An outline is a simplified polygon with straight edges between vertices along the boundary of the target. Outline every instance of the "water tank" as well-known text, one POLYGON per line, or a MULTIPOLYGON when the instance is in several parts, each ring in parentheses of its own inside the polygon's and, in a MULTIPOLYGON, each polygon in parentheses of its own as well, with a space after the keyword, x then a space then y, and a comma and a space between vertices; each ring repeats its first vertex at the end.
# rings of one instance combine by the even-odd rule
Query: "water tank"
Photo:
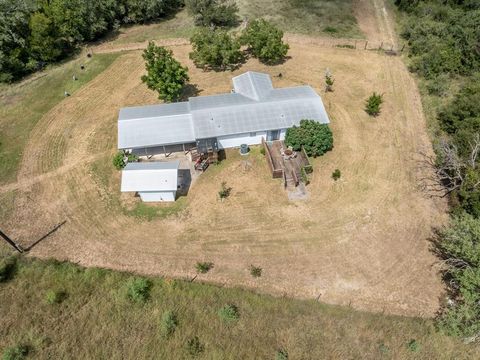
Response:
POLYGON ((241 144, 240 147, 240 153, 241 155, 245 155, 249 153, 249 148, 247 144, 241 144))

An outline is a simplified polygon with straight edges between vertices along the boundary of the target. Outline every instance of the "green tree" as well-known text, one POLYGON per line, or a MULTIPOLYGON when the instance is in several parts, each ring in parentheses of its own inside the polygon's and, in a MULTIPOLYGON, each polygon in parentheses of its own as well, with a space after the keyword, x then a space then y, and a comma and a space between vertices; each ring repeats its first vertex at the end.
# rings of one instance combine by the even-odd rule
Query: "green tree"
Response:
POLYGON ((156 46, 153 42, 149 42, 148 46, 142 55, 146 63, 147 74, 141 77, 143 82, 147 84, 148 88, 157 91, 159 94, 159 99, 167 101, 176 101, 180 96, 184 86, 189 80, 187 68, 182 66, 173 56, 172 51, 160 46, 156 46))
POLYGON ((374 116, 374 117, 379 115, 381 110, 381 105, 383 102, 383 96, 374 92, 366 101, 365 106, 365 110, 369 115, 374 116))
POLYGON ((223 70, 236 68, 244 59, 243 54, 240 49, 240 42, 223 30, 211 30, 204 28, 201 29, 197 30, 190 40, 193 50, 190 54, 190 57, 197 67, 223 70))
POLYGON ((450 227, 440 231, 435 243, 441 255, 449 266, 446 276, 449 280, 452 296, 450 305, 445 308, 439 319, 439 326, 449 334, 456 336, 474 336, 480 334, 480 291, 480 221, 467 213, 453 217, 450 227))
POLYGON ((31 35, 29 40, 31 56, 38 61, 47 62, 51 62, 57 60, 62 55, 62 51, 60 41, 57 37, 56 32, 57 30, 51 19, 47 17, 44 13, 37 12, 31 15, 29 26, 31 35))
POLYGON ((272 24, 263 19, 255 20, 248 24, 241 37, 242 44, 247 45, 249 50, 253 56, 257 58, 262 62, 268 64, 275 64, 283 61, 290 46, 282 41, 283 36, 283 32, 272 24))
POLYGON ((194 18, 196 25, 211 27, 229 27, 237 25, 239 21, 238 14, 238 8, 234 0, 184 0, 187 8, 194 18))
POLYGON ((291 147, 296 151, 300 151, 303 146, 308 156, 314 156, 312 157, 320 156, 331 150, 333 147, 333 135, 328 125, 329 124, 322 124, 313 120, 304 120, 306 119, 300 121, 300 126, 295 126, 287 130, 285 141, 286 145, 291 147))
POLYGON ((181 5, 181 0, 125 0, 125 6, 126 12, 124 20, 127 23, 145 23, 156 19, 164 16, 170 13, 176 9, 181 5))

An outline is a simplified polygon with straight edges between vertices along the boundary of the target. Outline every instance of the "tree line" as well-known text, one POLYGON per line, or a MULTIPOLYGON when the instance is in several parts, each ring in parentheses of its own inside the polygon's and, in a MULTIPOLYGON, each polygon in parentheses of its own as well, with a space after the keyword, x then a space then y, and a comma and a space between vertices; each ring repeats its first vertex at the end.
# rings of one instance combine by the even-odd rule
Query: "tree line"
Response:
POLYGON ((165 16, 182 5, 182 0, 0 0, 0 82, 12 82, 51 63, 58 61, 72 54, 79 45, 86 42, 95 40, 123 24, 146 23, 165 16))
POLYGON ((430 193, 449 198, 452 219, 449 227, 438 231, 434 244, 437 252, 444 259, 446 267, 444 274, 449 290, 448 298, 438 319, 441 329, 452 335, 467 337, 473 340, 480 338, 480 133, 480 0, 395 0, 396 6, 407 15, 401 35, 407 40, 409 46, 410 70, 422 77, 430 96, 437 97, 436 116, 440 128, 433 139, 436 156, 427 158, 426 162, 434 171, 434 176, 424 179, 425 187, 430 193), (450 84, 460 84, 458 91, 452 92, 456 88, 450 84))

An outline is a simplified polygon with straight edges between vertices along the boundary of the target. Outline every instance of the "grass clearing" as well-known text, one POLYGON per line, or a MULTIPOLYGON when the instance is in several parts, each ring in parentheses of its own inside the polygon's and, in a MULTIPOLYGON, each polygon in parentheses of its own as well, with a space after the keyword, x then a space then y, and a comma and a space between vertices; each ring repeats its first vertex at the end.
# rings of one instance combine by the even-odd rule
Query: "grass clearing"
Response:
MULTIPOLYGON (((0 283, 0 353, 19 345, 28 347, 30 356, 35 359, 68 358, 74 353, 77 358, 114 359, 165 358, 174 359, 187 359, 187 342, 196 337, 204 348, 199 359, 271 359, 279 349, 284 349, 292 359, 348 358, 447 359, 472 359, 480 350, 477 344, 467 346, 457 340, 443 336, 436 332, 430 320, 373 314, 311 301, 277 298, 240 289, 230 289, 194 282, 157 278, 137 278, 130 274, 95 268, 86 269, 69 263, 35 260, 20 256, 16 275, 6 283, 0 283), (125 295, 126 288, 134 280, 149 283, 149 296, 140 302, 134 302, 125 295), (226 309, 225 304, 232 304, 241 315, 227 325, 219 315, 219 309, 226 309), (51 288, 63 290, 68 296, 53 306, 44 300, 51 288)), ((0 254, 6 255, 10 251, 0 244, 0 254)))
POLYGON ((262 1, 244 0, 237 0, 239 6, 241 15, 249 20, 261 17, 268 19, 274 23, 286 32, 313 35, 319 35, 336 37, 357 38, 363 37, 358 27, 354 13, 352 0, 281 0, 277 1, 271 0, 262 1))
MULTIPOLYGON (((57 104, 64 99, 64 91, 68 91, 72 95, 80 88, 106 69, 118 56, 118 54, 99 54, 90 59, 81 57, 57 66, 48 69, 14 85, 0 85, 0 184, 15 181, 19 164, 22 158, 24 148, 29 138, 31 130, 44 115, 57 104), (81 64, 85 65, 85 71, 80 69, 81 64), (79 80, 73 81, 73 73, 79 80)), ((66 140, 59 136, 58 141, 61 146, 57 147, 58 151, 65 151, 66 140)))

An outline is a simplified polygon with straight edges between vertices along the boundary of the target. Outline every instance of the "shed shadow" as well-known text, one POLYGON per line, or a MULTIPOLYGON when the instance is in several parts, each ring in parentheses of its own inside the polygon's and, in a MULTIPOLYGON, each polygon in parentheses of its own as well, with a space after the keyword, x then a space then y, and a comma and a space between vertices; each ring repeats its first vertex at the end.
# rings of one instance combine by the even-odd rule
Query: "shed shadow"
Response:
POLYGON ((191 171, 190 169, 179 169, 178 172, 178 181, 177 198, 183 196, 187 196, 189 191, 192 180, 191 171))

